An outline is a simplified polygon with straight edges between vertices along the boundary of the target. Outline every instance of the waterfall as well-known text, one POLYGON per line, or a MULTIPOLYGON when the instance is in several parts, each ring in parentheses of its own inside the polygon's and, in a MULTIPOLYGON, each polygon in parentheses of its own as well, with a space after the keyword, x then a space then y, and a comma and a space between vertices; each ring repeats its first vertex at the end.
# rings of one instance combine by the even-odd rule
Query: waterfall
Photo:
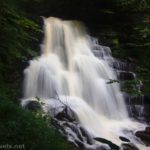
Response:
MULTIPOLYGON (((26 68, 24 72, 25 73, 24 86, 24 99, 31 99, 37 97, 41 99, 46 101, 52 99, 57 99, 57 96, 64 103, 70 107, 76 114, 80 123, 94 136, 104 137, 115 142, 120 144, 118 136, 123 134, 122 130, 127 129, 136 130, 137 126, 141 128, 141 124, 135 123, 129 119, 128 114, 124 100, 123 96, 120 90, 120 86, 118 82, 109 83, 111 80, 116 81, 117 79, 116 74, 112 67, 111 67, 113 59, 110 49, 106 47, 99 45, 96 39, 89 36, 87 32, 85 27, 80 23, 76 21, 65 21, 55 18, 51 17, 44 20, 44 29, 45 37, 41 46, 41 56, 30 61, 29 67, 26 68), (99 57, 95 57, 94 53, 99 53, 99 57)), ((134 137, 131 141, 135 141, 134 137)))

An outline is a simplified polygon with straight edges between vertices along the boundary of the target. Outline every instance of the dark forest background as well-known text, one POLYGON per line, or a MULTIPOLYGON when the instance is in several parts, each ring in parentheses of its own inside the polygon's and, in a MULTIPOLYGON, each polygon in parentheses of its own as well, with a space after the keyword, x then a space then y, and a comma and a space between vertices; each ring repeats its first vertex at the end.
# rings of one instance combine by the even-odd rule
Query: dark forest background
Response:
MULTIPOLYGON (((22 96, 22 88, 23 70, 28 64, 28 60, 32 59, 40 54, 40 46, 43 36, 42 26, 43 24, 41 15, 46 17, 51 16, 59 17, 63 19, 70 19, 82 21, 86 25, 88 30, 91 35, 97 37, 99 40, 100 44, 108 46, 112 49, 113 56, 131 63, 135 64, 135 70, 140 80, 141 78, 145 86, 142 92, 145 94, 150 94, 150 19, 150 0, 76 0, 1 0, 0 2, 0 102, 1 100, 0 108, 0 120, 6 123, 0 125, 0 136, 0 140, 9 143, 21 142, 26 141, 27 145, 30 145, 30 135, 26 134, 23 141, 23 135, 20 135, 21 132, 26 133, 24 129, 29 129, 29 133, 33 130, 32 124, 36 124, 35 126, 38 131, 35 131, 35 137, 39 137, 35 145, 38 145, 40 140, 40 134, 42 135, 43 130, 48 129, 47 124, 41 123, 42 118, 36 118, 34 114, 31 116, 31 112, 27 112, 18 106, 19 100, 22 96), (25 119, 24 124, 19 123, 23 119, 11 119, 18 114, 22 115, 22 118, 25 119), (6 125, 10 131, 8 135, 4 134, 6 125), (18 137, 16 141, 10 140, 12 136, 18 137)), ((52 130, 48 128, 51 132, 47 133, 43 133, 45 137, 45 143, 42 143, 48 147, 49 144, 47 139, 53 135, 52 130)), ((62 137, 59 143, 62 147, 61 142, 64 146, 66 150, 68 146, 64 141, 62 137)), ((57 147, 58 144, 54 142, 53 149, 60 149, 61 147, 57 147)), ((35 147, 30 147, 30 149, 35 149, 35 147)))

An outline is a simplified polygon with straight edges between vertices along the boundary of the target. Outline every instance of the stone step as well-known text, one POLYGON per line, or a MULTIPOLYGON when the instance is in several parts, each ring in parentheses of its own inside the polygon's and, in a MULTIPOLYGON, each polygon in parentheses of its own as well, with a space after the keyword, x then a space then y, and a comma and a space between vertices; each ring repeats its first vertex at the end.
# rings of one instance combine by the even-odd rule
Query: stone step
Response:
POLYGON ((126 62, 128 61, 120 60, 115 58, 113 62, 113 68, 114 68, 118 70, 131 71, 135 70, 135 65, 132 63, 126 62))
POLYGON ((99 58, 104 58, 104 53, 101 51, 97 50, 93 50, 94 55, 99 58))
POLYGON ((116 73, 119 80, 132 80, 136 79, 136 74, 132 72, 123 71, 117 70, 116 73))
POLYGON ((140 105, 148 105, 146 104, 150 105, 150 95, 138 95, 140 96, 136 95, 131 95, 127 93, 124 92, 123 94, 125 101, 127 105, 135 105, 133 104, 140 105))
POLYGON ((149 110, 150 106, 150 95, 136 96, 130 95, 126 93, 124 93, 125 103, 127 104, 127 108, 129 113, 129 116, 138 120, 143 121, 147 121, 145 122, 150 123, 150 108, 149 110))

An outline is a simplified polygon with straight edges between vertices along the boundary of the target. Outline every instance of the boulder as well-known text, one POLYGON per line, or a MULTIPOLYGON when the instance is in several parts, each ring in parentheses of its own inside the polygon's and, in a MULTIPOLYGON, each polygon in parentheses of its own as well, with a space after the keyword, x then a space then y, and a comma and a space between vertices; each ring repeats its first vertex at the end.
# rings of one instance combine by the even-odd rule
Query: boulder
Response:
POLYGON ((86 139, 88 144, 92 145, 93 143, 94 145, 94 139, 93 138, 85 128, 81 126, 80 129, 80 130, 82 134, 86 139))
POLYGON ((122 143, 121 146, 121 150, 139 150, 134 144, 130 143, 122 143))
POLYGON ((149 126, 145 128, 146 132, 149 133, 150 133, 150 126, 149 126))
POLYGON ((98 137, 93 138, 97 141, 102 142, 100 143, 108 144, 109 145, 111 149, 118 150, 120 149, 119 146, 106 139, 98 137))
POLYGON ((113 68, 117 69, 118 70, 131 71, 135 70, 135 64, 131 63, 126 60, 121 60, 117 58, 117 60, 115 57, 113 64, 113 68))
POLYGON ((38 101, 28 101, 28 102, 25 106, 25 108, 32 111, 36 111, 41 109, 41 106, 38 101))
POLYGON ((126 142, 130 142, 130 140, 124 137, 120 136, 119 138, 123 141, 126 142))
POLYGON ((54 117, 60 120, 66 120, 67 122, 67 120, 71 122, 75 121, 76 120, 76 116, 72 110, 68 107, 66 106, 67 107, 63 107, 65 108, 54 117))
POLYGON ((117 73, 118 79, 123 80, 134 80, 135 78, 135 74, 132 72, 122 71, 118 71, 117 73))
POLYGON ((149 94, 145 94, 147 95, 144 95, 144 102, 145 104, 149 104, 150 106, 150 95, 149 94))
POLYGON ((146 146, 150 146, 150 127, 148 127, 143 131, 138 131, 134 134, 141 139, 145 144, 146 146))
POLYGON ((145 106, 144 104, 144 114, 143 114, 147 123, 150 123, 150 104, 146 104, 145 106))

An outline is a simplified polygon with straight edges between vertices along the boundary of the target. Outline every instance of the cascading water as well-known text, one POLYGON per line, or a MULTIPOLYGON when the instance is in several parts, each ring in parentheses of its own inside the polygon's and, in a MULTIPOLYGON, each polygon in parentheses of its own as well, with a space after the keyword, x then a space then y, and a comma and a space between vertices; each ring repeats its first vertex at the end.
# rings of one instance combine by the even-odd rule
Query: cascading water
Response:
POLYGON ((136 138, 131 135, 124 135, 123 130, 131 130, 136 131, 138 126, 138 128, 143 128, 143 125, 132 121, 128 118, 128 115, 123 96, 120 90, 119 84, 116 82, 109 84, 107 83, 111 80, 117 80, 116 74, 110 66, 113 59, 111 56, 111 52, 109 48, 101 46, 92 38, 87 34, 85 28, 79 22, 75 21, 63 21, 56 18, 51 17, 44 20, 45 37, 42 46, 42 55, 39 57, 31 61, 29 67, 25 69, 24 92, 24 99, 30 99, 38 97, 44 101, 45 99, 45 103, 49 100, 53 99, 57 99, 57 96, 64 103, 72 109, 76 114, 81 124, 94 136, 103 137, 112 141, 117 144, 121 143, 118 137, 121 135, 128 137, 132 142, 136 143, 136 138), (94 52, 97 48, 100 54, 98 58, 94 56, 94 52))

